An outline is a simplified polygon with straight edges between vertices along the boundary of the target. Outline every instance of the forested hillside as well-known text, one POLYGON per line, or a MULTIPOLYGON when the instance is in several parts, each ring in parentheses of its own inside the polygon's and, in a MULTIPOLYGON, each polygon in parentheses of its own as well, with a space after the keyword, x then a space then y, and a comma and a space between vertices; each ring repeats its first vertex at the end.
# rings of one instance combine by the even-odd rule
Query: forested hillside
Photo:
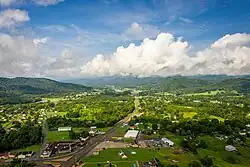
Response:
POLYGON ((27 102, 31 100, 34 101, 34 95, 49 94, 53 94, 71 92, 78 92, 89 91, 93 88, 75 84, 67 83, 63 83, 48 79, 42 78, 28 78, 18 77, 16 78, 0 78, 0 104, 4 104, 8 102, 14 103, 21 102, 27 102), (31 98, 31 94, 32 96, 33 94, 32 99, 31 98))
POLYGON ((250 94, 249 86, 250 88, 250 80, 249 76, 237 76, 215 75, 197 76, 182 76, 160 77, 146 77, 144 78, 128 76, 129 77, 107 77, 93 78, 85 79, 69 80, 65 82, 70 82, 80 84, 85 84, 90 86, 101 87, 112 85, 120 87, 125 87, 138 88, 149 91, 169 91, 174 92, 178 91, 185 92, 201 92, 215 90, 226 90, 231 91, 233 90, 239 93, 250 94))

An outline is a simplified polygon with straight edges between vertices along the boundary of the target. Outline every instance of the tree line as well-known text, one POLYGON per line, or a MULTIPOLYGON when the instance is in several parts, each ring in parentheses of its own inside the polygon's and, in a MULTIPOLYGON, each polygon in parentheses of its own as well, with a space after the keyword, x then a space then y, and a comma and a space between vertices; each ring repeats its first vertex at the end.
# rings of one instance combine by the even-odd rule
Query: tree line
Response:
POLYGON ((9 131, 6 131, 0 124, 0 152, 11 151, 9 150, 24 148, 35 144, 39 144, 41 142, 42 136, 42 127, 35 125, 32 123, 29 123, 22 125, 18 128, 13 129, 9 131))

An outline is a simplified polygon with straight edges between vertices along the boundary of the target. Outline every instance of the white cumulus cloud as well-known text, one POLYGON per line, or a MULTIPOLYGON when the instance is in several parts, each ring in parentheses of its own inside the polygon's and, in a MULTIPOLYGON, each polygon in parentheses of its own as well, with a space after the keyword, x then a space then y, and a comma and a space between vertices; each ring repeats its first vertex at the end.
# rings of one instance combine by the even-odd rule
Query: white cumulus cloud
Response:
POLYGON ((143 25, 136 22, 132 23, 131 25, 122 35, 125 39, 126 40, 141 40, 147 38, 152 38, 156 36, 156 35, 160 33, 160 31, 157 27, 150 25, 143 25))
POLYGON ((34 0, 32 1, 36 3, 36 4, 44 6, 55 5, 59 3, 65 1, 63 0, 34 0))
POLYGON ((34 75, 37 64, 39 58, 37 55, 37 50, 34 46, 32 40, 28 39, 23 36, 20 36, 12 37, 6 34, 0 34, 0 75, 3 76, 17 76, 25 74, 30 75, 34 75))
POLYGON ((56 76, 73 77, 78 77, 80 73, 80 65, 78 65, 77 58, 75 57, 70 49, 63 49, 61 53, 61 56, 57 57, 49 57, 48 59, 49 61, 44 67, 43 75, 52 77, 56 76))
POLYGON ((0 76, 12 77, 15 76, 34 76, 38 77, 43 76, 77 76, 80 72, 80 65, 77 65, 77 60, 69 49, 64 49, 60 56, 55 55, 49 52, 48 55, 44 55, 42 52, 43 47, 37 47, 37 44, 46 43, 46 38, 40 39, 33 39, 23 36, 12 36, 5 34, 0 34, 0 76))
POLYGON ((126 48, 122 47, 118 47, 116 51, 111 56, 98 55, 86 64, 82 66, 81 73, 84 75, 107 76, 112 75, 128 75, 130 74, 142 76, 159 75, 165 76, 179 74, 185 75, 196 74, 250 74, 250 49, 248 45, 250 42, 249 34, 239 34, 227 35, 216 41, 208 48, 191 55, 189 54, 190 46, 187 41, 182 41, 182 38, 175 38, 172 34, 166 33, 160 33, 155 40, 146 39, 139 45, 131 44, 126 48))
POLYGON ((28 21, 30 20, 28 13, 26 11, 17 9, 11 10, 13 9, 9 9, 2 11, 0 14, 0 28, 6 27, 15 26, 28 21))
POLYGON ((46 48, 51 45, 50 37, 32 39, 24 36, 11 36, 6 34, 0 33, 0 76, 37 76, 62 77, 101 76, 124 75, 130 75, 145 76, 158 75, 165 76, 179 74, 183 75, 200 74, 250 74, 250 34, 237 34, 227 35, 219 39, 205 49, 194 53, 189 51, 191 47, 188 42, 183 40, 181 37, 177 38, 169 33, 161 33, 154 39, 145 38, 138 46, 132 43, 128 47, 119 46, 116 51, 108 56, 100 54, 84 64, 78 52, 73 49, 62 49, 60 53, 46 48))
POLYGON ((46 43, 48 39, 49 38, 46 37, 42 38, 37 38, 33 40, 33 43, 37 46, 41 45, 46 44, 46 43))
POLYGON ((237 34, 230 35, 226 35, 220 39, 213 43, 212 47, 216 48, 220 48, 237 46, 248 44, 250 40, 250 34, 242 33, 243 34, 239 33, 235 33, 237 34))

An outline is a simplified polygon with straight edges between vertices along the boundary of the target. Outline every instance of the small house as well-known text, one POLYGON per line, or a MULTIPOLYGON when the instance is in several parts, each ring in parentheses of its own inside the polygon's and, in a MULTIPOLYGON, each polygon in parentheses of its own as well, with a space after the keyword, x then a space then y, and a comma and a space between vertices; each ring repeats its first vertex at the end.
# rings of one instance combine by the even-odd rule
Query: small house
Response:
POLYGON ((24 154, 23 155, 27 156, 25 157, 30 157, 35 153, 32 151, 27 151, 22 153, 24 154))
POLYGON ((59 126, 58 131, 71 131, 73 129, 70 127, 60 127, 59 126))
POLYGON ((93 127, 90 127, 89 135, 91 136, 95 136, 97 132, 97 127, 95 126, 91 126, 93 127))
POLYGON ((19 159, 23 159, 27 157, 25 155, 21 153, 22 154, 20 154, 16 157, 19 159))
POLYGON ((231 145, 227 145, 226 147, 225 145, 225 150, 231 152, 237 151, 236 147, 235 147, 231 145))
POLYGON ((96 135, 96 131, 91 131, 93 130, 89 131, 89 135, 91 136, 95 136, 96 135))
POLYGON ((3 153, 0 153, 0 159, 8 159, 9 158, 7 154, 3 153))
POLYGON ((85 142, 86 141, 90 138, 89 137, 88 135, 86 138, 81 137, 79 138, 80 140, 85 142))
POLYGON ((161 139, 163 143, 168 145, 169 147, 173 147, 174 146, 174 142, 173 142, 170 140, 166 138, 163 138, 161 139))
POLYGON ((40 157, 43 158, 49 158, 51 156, 52 152, 53 151, 44 151, 40 157))
POLYGON ((16 158, 17 157, 17 153, 15 153, 9 152, 8 154, 9 158, 16 158))
POLYGON ((95 126, 91 126, 90 129, 90 131, 97 131, 97 127, 95 126))

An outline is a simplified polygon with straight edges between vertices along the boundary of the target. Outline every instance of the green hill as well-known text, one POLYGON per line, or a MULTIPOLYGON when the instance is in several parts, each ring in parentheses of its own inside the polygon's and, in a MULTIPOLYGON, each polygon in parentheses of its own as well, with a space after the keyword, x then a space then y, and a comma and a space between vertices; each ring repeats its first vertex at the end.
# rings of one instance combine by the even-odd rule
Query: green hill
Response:
POLYGON ((213 85, 214 87, 227 89, 230 90, 235 90, 241 93, 248 94, 250 93, 250 79, 246 78, 234 78, 230 79, 227 79, 213 85))
POLYGON ((44 78, 30 78, 19 77, 15 78, 0 78, 0 104, 4 104, 9 102, 13 103, 20 102, 29 102, 30 100, 34 100, 35 95, 50 94, 55 94, 73 92, 83 92, 92 90, 92 88, 81 85, 74 84, 68 83, 63 83, 56 81, 44 78), (32 97, 34 99, 31 99, 31 95, 32 97))
POLYGON ((95 87, 104 87, 110 85, 120 87, 124 87, 139 88, 148 91, 152 92, 159 91, 168 91, 173 92, 180 91, 185 93, 196 92, 203 92, 215 90, 227 90, 231 91, 234 90, 239 93, 248 94, 250 93, 250 80, 249 76, 238 76, 216 75, 199 75, 195 76, 178 76, 162 77, 156 76, 143 78, 131 76, 122 77, 118 76, 110 77, 90 78, 71 80, 65 81, 79 84, 83 84, 95 87))

